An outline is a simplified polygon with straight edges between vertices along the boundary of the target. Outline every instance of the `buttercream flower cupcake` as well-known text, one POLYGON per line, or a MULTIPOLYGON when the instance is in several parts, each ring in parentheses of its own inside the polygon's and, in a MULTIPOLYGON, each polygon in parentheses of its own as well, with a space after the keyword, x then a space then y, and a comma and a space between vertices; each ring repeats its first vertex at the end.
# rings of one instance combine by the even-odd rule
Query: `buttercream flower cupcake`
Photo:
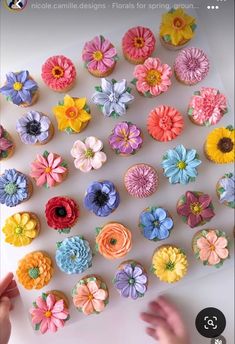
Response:
POLYGON ((31 212, 20 212, 14 214, 6 219, 5 223, 1 231, 5 234, 5 242, 6 242, 16 247, 19 247, 28 245, 38 236, 40 229, 40 223, 37 215, 31 212))
POLYGON ((231 126, 217 128, 210 132, 207 137, 204 146, 204 152, 208 160, 209 160, 217 164, 233 163, 235 160, 234 144, 235 140, 235 129, 231 126))
POLYGON ((83 236, 74 236, 65 238, 62 242, 58 242, 56 252, 55 259, 57 265, 61 271, 67 274, 78 274, 82 273, 92 266, 92 262, 93 254, 89 242, 82 237, 83 236))
POLYGON ((32 183, 28 176, 20 172, 15 169, 7 169, 0 177, 0 203, 10 207, 16 206, 26 201, 31 197, 33 190, 32 183))
POLYGON ((19 135, 21 140, 24 144, 43 145, 49 142, 52 138, 54 134, 54 127, 51 121, 48 116, 41 112, 30 111, 16 122, 16 130, 19 135))
POLYGON ((149 114, 147 120, 147 129, 152 138, 158 141, 165 142, 170 141, 178 137, 182 133, 184 126, 184 120, 182 115, 177 109, 170 106, 164 105, 160 105, 152 110, 149 114))
POLYGON ((93 38, 92 40, 85 43, 82 54, 82 58, 85 64, 85 66, 89 73, 96 77, 105 77, 111 74, 115 67, 118 58, 116 49, 111 42, 107 39, 101 35, 93 38))
POLYGON ((58 105, 53 108, 53 112, 56 118, 58 125, 58 131, 64 131, 69 134, 74 134, 79 133, 85 129, 91 119, 90 110, 86 102, 86 98, 74 98, 66 94, 62 102, 61 100, 58 105))
POLYGON ((166 176, 171 184, 177 184, 177 183, 185 185, 190 182, 194 182, 198 174, 197 167, 201 164, 201 160, 199 160, 199 155, 195 149, 187 149, 182 144, 177 146, 173 149, 169 149, 163 157, 161 165, 164 171, 164 176, 166 176))
POLYGON ((215 88, 207 87, 202 87, 199 91, 195 91, 193 96, 191 98, 188 108, 188 115, 191 121, 195 124, 201 126, 209 126, 217 124, 228 111, 227 106, 227 100, 224 94, 221 94, 219 90, 215 88))
POLYGON ((27 70, 17 72, 11 72, 6 75, 6 81, 4 86, 0 88, 0 92, 5 96, 7 100, 18 106, 23 107, 27 107, 31 106, 36 103, 39 95, 38 86, 31 76, 27 70))
POLYGON ((150 196, 157 191, 158 185, 159 184, 158 177, 156 170, 151 166, 147 164, 142 163, 131 166, 128 170, 127 170, 124 176, 124 184, 129 195, 133 197, 140 198, 145 198, 150 196))
POLYGON ((96 230, 97 235, 96 238, 96 247, 97 251, 107 259, 111 260, 121 258, 125 256, 131 249, 132 245, 132 235, 129 229, 123 225, 117 222, 111 222, 101 227, 97 227, 96 230))
POLYGON ((218 180, 216 187, 216 192, 219 199, 220 203, 225 205, 229 207, 234 209, 235 207, 235 178, 233 173, 226 173, 223 177, 218 180))
POLYGON ((147 58, 151 56, 154 51, 155 47, 156 41, 155 37, 152 31, 148 28, 140 26, 138 26, 130 29, 126 32, 122 39, 122 48, 124 57, 131 63, 136 64, 142 64, 147 58))
POLYGON ((198 227, 203 225, 210 221, 215 215, 214 208, 211 197, 207 194, 201 192, 195 191, 188 191, 178 199, 177 206, 176 205, 178 215, 180 215, 182 219, 186 224, 192 228, 198 227))
POLYGON ((105 282, 99 277, 95 275, 88 275, 90 276, 85 276, 80 280, 78 282, 73 288, 72 293, 73 303, 77 310, 83 313, 84 315, 99 314, 104 311, 104 309, 107 305, 109 301, 109 295, 108 288, 105 282))
POLYGON ((154 97, 159 95, 167 91, 171 84, 172 68, 167 64, 163 64, 159 58, 152 58, 150 57, 142 64, 136 66, 134 70, 134 78, 132 82, 136 87, 137 91, 142 95, 146 97, 154 97))
POLYGON ((19 283, 23 285, 24 288, 29 290, 34 289, 41 289, 47 285, 50 281, 54 273, 51 257, 47 253, 40 251, 36 251, 26 254, 18 263, 18 267, 16 273, 19 283))
POLYGON ((52 90, 58 92, 66 92, 74 86, 76 78, 76 69, 72 61, 68 58, 62 55, 53 56, 48 58, 45 62, 42 67, 41 75, 42 79, 47 86, 52 90))
POLYGON ((46 188, 50 188, 58 185, 64 181, 68 173, 67 163, 64 161, 60 155, 46 151, 42 155, 38 154, 36 160, 31 163, 31 171, 30 175, 34 180, 39 187, 45 186, 46 188))
POLYGON ((0 125, 0 161, 9 159, 14 153, 15 147, 15 146, 10 134, 4 129, 2 125, 0 125))
POLYGON ((168 211, 163 208, 154 206, 153 207, 149 207, 143 210, 139 218, 139 226, 141 230, 142 235, 147 239, 153 241, 159 241, 167 239, 169 237, 174 226, 174 223, 172 218, 168 211))
POLYGON ((41 334, 44 334, 48 332, 56 333, 59 329, 63 328, 70 317, 69 306, 69 302, 67 296, 62 292, 57 290, 53 290, 42 294, 36 298, 36 299, 33 303, 33 307, 29 311, 31 318, 32 325, 34 326, 35 331, 40 331, 41 334))
POLYGON ((111 214, 119 206, 120 202, 120 196, 114 184, 111 181, 105 180, 100 182, 96 181, 92 182, 87 189, 84 200, 84 205, 86 209, 92 212, 96 215, 101 217, 105 217, 111 214))
POLYGON ((192 246, 194 254, 196 259, 200 260, 204 265, 209 266, 213 266, 217 268, 221 267, 225 260, 229 258, 229 242, 225 232, 215 229, 203 229, 195 234, 192 241, 192 246))
POLYGON ((96 92, 93 94, 92 99, 93 103, 97 105, 100 110, 101 110, 105 117, 110 117, 117 118, 126 114, 127 109, 129 104, 134 100, 134 96, 131 93, 131 88, 127 86, 127 82, 124 78, 120 81, 116 81, 115 79, 110 80, 103 78, 101 80, 101 86, 95 86, 96 92))
POLYGON ((102 141, 97 138, 93 136, 88 136, 84 141, 80 140, 75 141, 71 150, 71 154, 74 159, 74 166, 81 171, 86 173, 94 169, 96 170, 100 169, 105 162, 106 162, 107 158, 106 154, 103 151, 103 145, 102 141))
POLYGON ((174 70, 175 74, 177 80, 182 83, 189 86, 194 85, 200 82, 205 79, 209 71, 210 65, 209 60, 206 54, 202 49, 193 47, 187 48, 182 50, 177 56, 175 60, 174 66, 174 70))
POLYGON ((76 224, 79 217, 79 209, 78 205, 72 198, 66 197, 52 197, 46 204, 45 209, 45 213, 46 219, 48 226, 56 230, 60 233, 69 233, 72 227, 76 224))
POLYGON ((110 145, 117 155, 126 157, 127 156, 133 155, 137 153, 141 148, 143 143, 143 137, 141 129, 134 124, 130 122, 121 122, 116 125, 112 131, 112 132, 108 139, 110 145))
POLYGON ((180 8, 176 9, 172 8, 169 12, 162 14, 162 20, 160 26, 160 40, 163 46, 169 49, 174 50, 180 49, 188 44, 191 39, 195 36, 195 31, 197 26, 196 23, 196 18, 187 14, 184 10, 180 8))
POLYGON ((158 277, 161 281, 168 283, 174 283, 182 279, 187 273, 188 265, 187 257, 182 249, 172 245, 163 245, 156 249, 153 255, 152 262, 152 266, 151 270, 157 278, 158 277))

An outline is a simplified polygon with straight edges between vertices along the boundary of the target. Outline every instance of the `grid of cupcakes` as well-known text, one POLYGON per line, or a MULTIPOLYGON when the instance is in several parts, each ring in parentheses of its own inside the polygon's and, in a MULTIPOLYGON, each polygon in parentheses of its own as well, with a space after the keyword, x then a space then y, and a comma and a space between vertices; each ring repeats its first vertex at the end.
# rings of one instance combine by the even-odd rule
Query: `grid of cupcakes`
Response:
MULTIPOLYGON (((196 33, 196 19, 179 8, 163 15, 159 35, 161 44, 169 50, 183 49, 177 55, 173 68, 163 62, 157 57, 152 57, 156 46, 156 38, 150 29, 138 26, 127 31, 122 39, 123 55, 128 62, 135 65, 132 82, 140 96, 155 97, 167 91, 171 85, 173 70, 177 80, 185 85, 195 85, 205 79, 209 71, 209 61, 205 52, 195 47, 185 48, 196 33)), ((117 81, 108 77, 119 62, 116 49, 110 41, 101 35, 84 44, 82 55, 85 67, 90 74, 101 79, 100 85, 96 86, 91 100, 105 117, 118 118, 126 115, 129 104, 135 100, 130 86, 126 79, 117 81)), ((46 86, 55 92, 64 93, 57 105, 52 109, 60 131, 73 135, 82 132, 92 118, 86 98, 72 97, 68 93, 75 84, 77 75, 74 63, 67 57, 61 55, 48 58, 42 66, 41 77, 46 86)), ((54 332, 63 327, 70 318, 68 298, 59 290, 48 290, 37 297, 30 312, 32 323, 41 333, 54 332)), ((190 99, 187 113, 192 123, 201 126, 217 125, 228 109, 226 97, 213 87, 201 87, 190 99)), ((196 179, 201 161, 197 150, 179 145, 166 151, 162 159, 161 167, 170 184, 188 184, 196 179)), ((57 244, 55 259, 60 270, 68 275, 85 273, 92 265, 93 253, 88 241, 82 236, 75 235, 67 237, 57 244)), ((109 296, 108 287, 101 277, 96 275, 86 275, 76 283, 71 292, 73 305, 85 315, 101 313, 108 304, 109 296)), ((221 229, 205 228, 196 233, 192 242, 192 252, 204 265, 220 267, 229 256, 229 238, 221 229)), ((161 244, 153 253, 151 270, 162 282, 175 283, 187 274, 188 261, 184 250, 172 244, 161 244)), ((109 222, 96 229, 96 251, 108 260, 121 259, 132 249, 132 235, 130 230, 119 222, 109 222)), ((53 277, 54 271, 52 260, 46 252, 37 251, 29 253, 19 261, 17 271, 18 280, 25 289, 41 289, 47 286, 53 277)), ((147 130, 154 141, 169 142, 182 134, 184 127, 184 116, 175 108, 166 104, 155 107, 149 114, 147 120, 147 130)), ((124 260, 117 268, 112 282, 121 296, 135 300, 145 295, 148 287, 148 273, 141 263, 133 260, 124 260)), ((59 185, 68 176, 68 168, 65 160, 59 154, 45 150, 31 164, 30 176, 38 187, 50 188, 59 185)), ((211 196, 199 191, 187 191, 177 202, 177 213, 190 228, 203 226, 215 216, 211 196)), ((20 107, 29 107, 35 104, 39 95, 39 87, 27 70, 7 74, 5 83, 0 90, 7 100, 20 107)), ((55 129, 49 117, 40 111, 31 110, 17 121, 16 130, 23 144, 44 145, 53 138, 55 129)), ((100 217, 107 217, 120 205, 120 198, 117 188, 110 180, 93 181, 87 188, 84 199, 85 208, 100 217)), ((17 247, 29 245, 40 233, 40 222, 36 214, 29 212, 18 212, 7 218, 2 230, 8 243, 17 247)), ((79 218, 79 207, 76 201, 67 196, 60 196, 49 199, 45 207, 45 214, 48 226, 61 233, 68 234, 79 218)), ((159 242, 169 238, 175 222, 168 210, 158 205, 152 205, 142 211, 139 217, 140 231, 146 239, 159 242)), ((159 182, 157 171, 149 164, 139 163, 127 169, 124 178, 124 185, 129 195, 138 199, 149 197, 157 191, 159 182)), ((101 139, 90 136, 82 140, 76 140, 71 149, 75 168, 84 173, 101 168, 107 159, 101 139)), ((13 168, 4 172, 0 178, 0 203, 13 208, 32 196, 32 183, 27 176, 13 168)), ((217 164, 234 163, 234 129, 230 126, 213 129, 204 143, 204 151, 207 158, 217 164)), ((127 157, 138 152, 143 143, 142 129, 127 120, 116 124, 108 138, 109 145, 118 156, 127 157)), ((221 177, 216 186, 216 192, 221 203, 234 209, 234 174, 228 173, 221 177)), ((15 146, 10 134, 1 125, 0 130, 0 160, 8 159, 13 155, 15 146)))

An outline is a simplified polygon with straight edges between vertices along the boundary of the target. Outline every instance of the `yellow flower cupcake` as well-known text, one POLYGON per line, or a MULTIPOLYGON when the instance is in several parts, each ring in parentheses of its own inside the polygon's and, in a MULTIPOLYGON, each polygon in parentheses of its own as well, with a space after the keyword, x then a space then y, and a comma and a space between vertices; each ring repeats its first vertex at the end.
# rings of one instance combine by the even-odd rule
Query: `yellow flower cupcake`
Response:
POLYGON ((7 218, 4 226, 2 230, 5 235, 5 241, 8 243, 13 245, 17 247, 29 245, 32 241, 34 239, 38 236, 40 228, 39 220, 36 215, 30 212, 19 212, 7 218))
POLYGON ((152 272, 162 281, 169 283, 173 283, 178 281, 186 275, 188 266, 187 258, 185 254, 181 249, 174 246, 164 245, 157 249, 154 253, 152 260, 152 272))
POLYGON ((213 162, 219 164, 231 163, 234 162, 235 158, 234 144, 235 138, 235 131, 233 127, 232 126, 225 127, 223 127, 214 129, 208 136, 205 143, 204 147, 204 151, 207 158, 213 162))

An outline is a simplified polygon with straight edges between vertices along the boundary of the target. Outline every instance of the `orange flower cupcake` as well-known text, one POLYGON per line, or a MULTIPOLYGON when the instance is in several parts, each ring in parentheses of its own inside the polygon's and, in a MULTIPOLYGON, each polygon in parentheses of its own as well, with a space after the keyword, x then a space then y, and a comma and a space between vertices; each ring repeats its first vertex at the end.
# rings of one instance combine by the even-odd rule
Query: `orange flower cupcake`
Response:
POLYGON ((104 226, 100 228, 100 227, 96 228, 97 235, 96 240, 96 248, 99 253, 103 255, 106 259, 110 259, 110 260, 124 257, 130 250, 132 246, 131 239, 132 241, 132 236, 130 230, 121 224, 116 222, 110 222, 104 226))

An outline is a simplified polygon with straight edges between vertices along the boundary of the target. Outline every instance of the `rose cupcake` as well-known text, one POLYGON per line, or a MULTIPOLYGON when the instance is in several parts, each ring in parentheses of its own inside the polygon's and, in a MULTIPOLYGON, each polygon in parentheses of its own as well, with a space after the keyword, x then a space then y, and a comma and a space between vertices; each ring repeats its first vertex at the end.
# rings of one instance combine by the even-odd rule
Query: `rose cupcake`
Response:
POLYGON ((87 276, 84 276, 74 287, 72 291, 72 296, 74 305, 78 311, 82 312, 84 315, 99 314, 102 312, 107 305, 109 301, 109 295, 108 288, 105 282, 99 277, 95 275, 91 275, 87 276))
POLYGON ((97 227, 96 230, 97 235, 96 238, 96 250, 107 259, 111 260, 121 258, 125 256, 131 249, 132 245, 132 236, 130 230, 121 224, 116 222, 111 222, 102 227, 97 227))
POLYGON ((142 64, 147 58, 151 56, 154 51, 156 42, 154 35, 150 29, 141 26, 137 26, 132 28, 127 31, 122 39, 122 48, 124 57, 131 63, 136 64, 142 64))
POLYGON ((9 133, 4 129, 2 125, 0 125, 0 161, 9 159, 14 153, 15 147, 14 143, 9 133))
POLYGON ((90 41, 86 42, 83 49, 82 58, 85 64, 86 68, 90 74, 96 77, 105 77, 111 74, 115 67, 116 63, 118 59, 117 52, 115 48, 111 42, 107 39, 101 35, 95 37, 90 41))
POLYGON ((46 204, 45 209, 45 213, 46 219, 48 226, 56 230, 60 233, 69 233, 71 229, 77 222, 79 215, 79 209, 78 205, 72 198, 66 197, 52 197, 46 204))
POLYGON ((143 138, 141 129, 134 124, 130 122, 119 122, 114 128, 108 140, 111 147, 115 152, 116 154, 120 156, 124 156, 124 157, 136 154, 141 148, 143 143, 143 138))
POLYGON ((218 180, 216 187, 216 192, 219 199, 220 203, 225 205, 229 207, 234 209, 235 207, 235 178, 233 173, 228 173, 218 180))
POLYGON ((76 70, 74 65, 72 61, 68 58, 62 55, 54 56, 48 58, 45 62, 42 67, 41 75, 42 79, 47 86, 52 90, 58 92, 66 92, 70 90, 74 86, 76 78, 76 70))

